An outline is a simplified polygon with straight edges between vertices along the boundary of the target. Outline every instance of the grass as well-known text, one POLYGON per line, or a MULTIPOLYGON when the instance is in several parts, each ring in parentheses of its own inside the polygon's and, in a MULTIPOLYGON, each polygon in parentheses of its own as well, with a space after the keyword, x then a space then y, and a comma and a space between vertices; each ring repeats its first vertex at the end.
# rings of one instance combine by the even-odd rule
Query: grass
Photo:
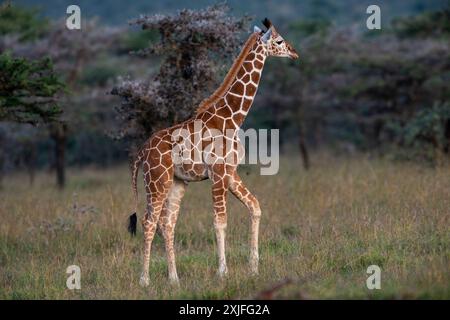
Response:
POLYGON ((183 202, 175 237, 178 273, 181 281, 179 288, 171 287, 167 280, 167 266, 162 238, 158 235, 154 241, 150 271, 151 283, 150 288, 140 288, 138 282, 141 266, 142 232, 135 239, 126 234, 126 219, 133 207, 128 168, 71 170, 67 189, 60 193, 55 189, 53 177, 43 173, 39 174, 34 185, 30 187, 26 176, 21 174, 6 177, 0 195, 0 299, 172 299, 176 298, 213 299, 252 298, 287 277, 294 281, 274 293, 274 298, 367 298, 374 299, 397 298, 450 298, 450 223, 450 167, 431 168, 409 163, 399 163, 359 156, 351 159, 338 159, 322 154, 313 158, 313 168, 307 172, 301 170, 298 158, 282 158, 279 175, 261 177, 257 167, 240 168, 242 178, 259 199, 263 211, 260 236, 260 276, 250 277, 247 266, 249 226, 248 213, 242 205, 230 196, 227 237, 228 279, 221 281, 216 276, 217 264, 211 200, 208 181, 190 184, 183 202), (368 290, 366 286, 366 268, 374 263, 382 269, 381 290, 368 290), (66 289, 66 268, 73 263, 81 267, 81 290, 66 289))

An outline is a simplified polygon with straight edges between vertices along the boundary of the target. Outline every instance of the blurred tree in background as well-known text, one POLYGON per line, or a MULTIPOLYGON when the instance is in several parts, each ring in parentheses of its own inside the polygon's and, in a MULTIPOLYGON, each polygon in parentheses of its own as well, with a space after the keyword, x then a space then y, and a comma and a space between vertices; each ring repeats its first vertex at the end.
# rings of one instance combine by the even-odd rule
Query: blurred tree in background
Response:
POLYGON ((444 39, 449 37, 450 33, 450 10, 448 7, 443 9, 444 10, 427 12, 416 16, 412 16, 405 18, 395 18, 392 23, 393 30, 398 35, 405 38, 412 37, 441 37, 444 39))
MULTIPOLYGON (((97 57, 111 48, 113 43, 118 39, 119 29, 101 26, 94 20, 84 20, 82 26, 83 32, 76 30, 68 30, 63 19, 49 23, 44 19, 37 18, 35 11, 9 5, 2 8, 2 15, 11 20, 7 25, 15 25, 16 28, 3 28, 6 30, 0 40, 0 47, 1 51, 9 50, 15 57, 22 57, 20 61, 31 60, 37 60, 43 57, 48 57, 45 61, 52 62, 54 69, 67 85, 67 92, 59 97, 59 105, 64 112, 59 122, 50 122, 47 126, 49 133, 48 137, 52 140, 53 150, 53 166, 56 172, 58 186, 62 188, 65 184, 66 152, 71 134, 75 128, 78 136, 82 135, 82 129, 88 129, 89 125, 96 125, 101 113, 113 114, 110 109, 99 110, 97 106, 107 103, 106 89, 100 89, 101 85, 106 85, 105 80, 101 81, 94 80, 88 83, 82 81, 85 68, 90 63, 95 63, 97 57), (24 37, 23 34, 28 34, 29 24, 22 23, 22 17, 31 16, 32 25, 42 25, 41 32, 32 37, 24 37), (3 14, 4 10, 9 14, 3 14), (23 28, 19 28, 22 24, 23 28)), ((106 137, 104 126, 97 131, 97 135, 106 137)), ((52 89, 47 84, 48 90, 52 89)))
MULTIPOLYGON (((79 83, 81 75, 89 60, 94 59, 102 52, 109 50, 118 33, 116 29, 99 26, 95 20, 84 20, 82 27, 83 32, 76 30, 70 30, 66 28, 64 21, 55 22, 49 29, 46 36, 16 51, 28 52, 28 53, 35 56, 49 56, 54 61, 56 69, 63 75, 68 86, 72 93, 66 96, 62 103, 64 111, 64 122, 49 125, 50 136, 54 142, 54 147, 55 165, 58 187, 63 188, 65 184, 66 152, 66 146, 72 125, 78 125, 85 112, 92 113, 93 109, 80 108, 76 101, 87 94, 91 95, 93 88, 87 89, 92 91, 90 92, 83 91, 79 83)), ((81 129, 78 126, 76 130, 81 129)))
POLYGON ((20 41, 26 41, 35 39, 43 35, 48 27, 49 21, 46 19, 38 17, 38 10, 14 6, 9 0, 0 5, 0 36, 4 36, 12 34, 18 35, 20 41))
POLYGON ((231 62, 231 58, 241 43, 240 39, 247 24, 248 18, 237 19, 227 15, 228 7, 222 3, 199 11, 183 10, 174 15, 163 15, 143 16, 131 23, 141 26, 145 30, 157 30, 159 34, 159 40, 138 53, 142 55, 162 55, 163 57, 158 73, 151 80, 143 81, 126 79, 120 85, 113 89, 112 93, 121 97, 122 105, 117 109, 124 122, 119 136, 130 135, 141 140, 148 138, 154 131, 184 120, 193 115, 201 100, 211 93, 218 84, 220 79, 220 71, 224 71, 224 65, 221 61, 231 62))
POLYGON ((59 93, 64 89, 64 85, 55 75, 51 61, 47 59, 32 61, 22 58, 13 58, 9 53, 4 53, 0 55, 0 121, 35 124, 55 121, 62 111, 55 100, 55 95, 59 93))
POLYGON ((439 163, 443 154, 448 154, 450 138, 449 115, 450 81, 450 52, 448 26, 448 9, 437 12, 429 12, 420 16, 397 19, 391 28, 374 36, 363 33, 348 27, 338 27, 319 19, 294 23, 290 26, 292 34, 303 35, 300 51, 300 69, 294 72, 296 66, 290 62, 276 61, 268 63, 267 80, 262 81, 263 93, 267 97, 260 103, 258 99, 257 121, 271 127, 282 128, 281 141, 305 141, 315 147, 328 146, 348 154, 360 150, 366 152, 399 156, 404 159, 418 159, 439 163), (273 108, 267 119, 266 108, 273 108))
POLYGON ((4 173, 4 167, 7 159, 17 159, 16 155, 20 153, 30 177, 30 183, 34 178, 34 163, 37 153, 32 136, 27 134, 23 135, 17 134, 15 139, 11 138, 10 128, 14 127, 14 132, 36 131, 30 128, 25 129, 7 123, 29 124, 33 125, 53 123, 58 121, 62 110, 56 96, 63 93, 65 86, 56 74, 52 61, 48 58, 38 59, 30 59, 12 56, 10 52, 6 52, 7 48, 11 51, 12 43, 28 41, 36 38, 43 34, 49 23, 46 19, 38 19, 34 10, 13 7, 8 1, 0 6, 0 121, 4 125, 0 129, 0 184, 4 173))
MULTIPOLYGON (((62 92, 65 86, 56 76, 54 73, 53 67, 49 59, 32 61, 22 58, 13 58, 9 53, 2 53, 0 56, 0 122, 10 122, 35 125, 43 123, 49 123, 56 122, 62 111, 59 106, 56 100, 56 95, 62 92)), ((36 156, 36 150, 30 139, 24 138, 21 143, 9 144, 10 148, 19 148, 23 145, 28 146, 24 150, 23 155, 26 160, 26 166, 32 183, 34 176, 34 162, 33 160, 36 156)), ((7 150, 5 146, 7 143, 6 134, 0 127, 0 186, 3 175, 3 171, 7 150)))

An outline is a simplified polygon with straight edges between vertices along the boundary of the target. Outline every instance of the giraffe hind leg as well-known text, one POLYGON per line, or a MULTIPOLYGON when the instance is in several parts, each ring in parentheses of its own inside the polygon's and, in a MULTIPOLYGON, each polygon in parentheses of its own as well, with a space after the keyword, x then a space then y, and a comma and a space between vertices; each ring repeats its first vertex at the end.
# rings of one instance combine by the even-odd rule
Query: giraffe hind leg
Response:
POLYGON ((144 232, 144 245, 143 268, 139 282, 141 286, 145 287, 149 285, 149 268, 151 251, 152 241, 153 241, 160 215, 162 211, 163 205, 167 197, 170 186, 168 183, 164 184, 161 183, 159 186, 163 191, 151 192, 147 192, 147 212, 142 221, 142 224, 144 232))
POLYGON ((181 201, 184 195, 186 186, 182 180, 175 179, 164 204, 158 224, 165 240, 165 246, 167 258, 169 279, 171 283, 178 284, 179 281, 176 268, 176 264, 174 246, 174 232, 180 208, 181 201))

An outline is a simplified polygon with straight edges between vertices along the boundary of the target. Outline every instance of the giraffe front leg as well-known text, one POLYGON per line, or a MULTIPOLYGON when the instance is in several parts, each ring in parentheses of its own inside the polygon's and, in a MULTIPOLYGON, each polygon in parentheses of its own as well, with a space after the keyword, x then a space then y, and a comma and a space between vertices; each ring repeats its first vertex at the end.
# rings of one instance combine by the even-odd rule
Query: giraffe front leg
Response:
POLYGON ((217 243, 217 247, 219 259, 219 265, 218 274, 222 279, 228 272, 226 261, 225 248, 225 242, 227 222, 226 203, 226 194, 227 190, 221 184, 213 186, 213 191, 214 213, 214 224, 216 236, 217 243))
POLYGON ((249 266, 250 264, 250 270, 252 274, 258 274, 259 258, 259 238, 259 228, 261 213, 261 211, 259 203, 255 196, 246 188, 239 176, 238 176, 236 172, 233 175, 233 180, 230 185, 230 189, 235 196, 247 207, 250 212, 251 216, 250 255, 249 266))
POLYGON ((218 275, 222 278, 226 276, 228 272, 227 263, 226 265, 225 245, 226 227, 226 223, 221 223, 216 220, 214 225, 215 227, 216 236, 217 242, 217 246, 219 258, 219 264, 218 275))
MULTIPOLYGON (((261 211, 258 204, 257 204, 252 212, 251 221, 251 238, 250 261, 250 270, 252 274, 258 274, 259 260, 259 249, 258 245, 259 241, 258 239, 259 235, 259 228, 261 213, 261 211)), ((255 197, 256 203, 258 202, 255 197)))

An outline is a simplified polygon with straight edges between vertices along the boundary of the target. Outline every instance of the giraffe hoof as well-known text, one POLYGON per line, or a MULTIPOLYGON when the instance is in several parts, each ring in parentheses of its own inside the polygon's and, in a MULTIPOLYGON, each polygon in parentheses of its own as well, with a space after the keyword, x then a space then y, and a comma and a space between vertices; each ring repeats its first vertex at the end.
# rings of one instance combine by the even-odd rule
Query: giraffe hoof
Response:
POLYGON ((150 283, 149 278, 149 277, 145 275, 141 275, 139 282, 140 286, 143 287, 148 287, 150 283))
POLYGON ((256 276, 260 273, 259 272, 257 268, 256 269, 254 268, 250 268, 250 272, 252 276, 256 276))
POLYGON ((179 287, 180 284, 179 281, 178 277, 171 277, 170 276, 169 281, 172 286, 179 287))
POLYGON ((228 273, 228 269, 226 267, 224 268, 220 268, 218 272, 218 274, 219 278, 223 279, 227 277, 228 273))
POLYGON ((258 267, 258 262, 256 262, 252 261, 251 263, 250 261, 250 271, 251 275, 254 275, 255 276, 259 274, 258 267))

